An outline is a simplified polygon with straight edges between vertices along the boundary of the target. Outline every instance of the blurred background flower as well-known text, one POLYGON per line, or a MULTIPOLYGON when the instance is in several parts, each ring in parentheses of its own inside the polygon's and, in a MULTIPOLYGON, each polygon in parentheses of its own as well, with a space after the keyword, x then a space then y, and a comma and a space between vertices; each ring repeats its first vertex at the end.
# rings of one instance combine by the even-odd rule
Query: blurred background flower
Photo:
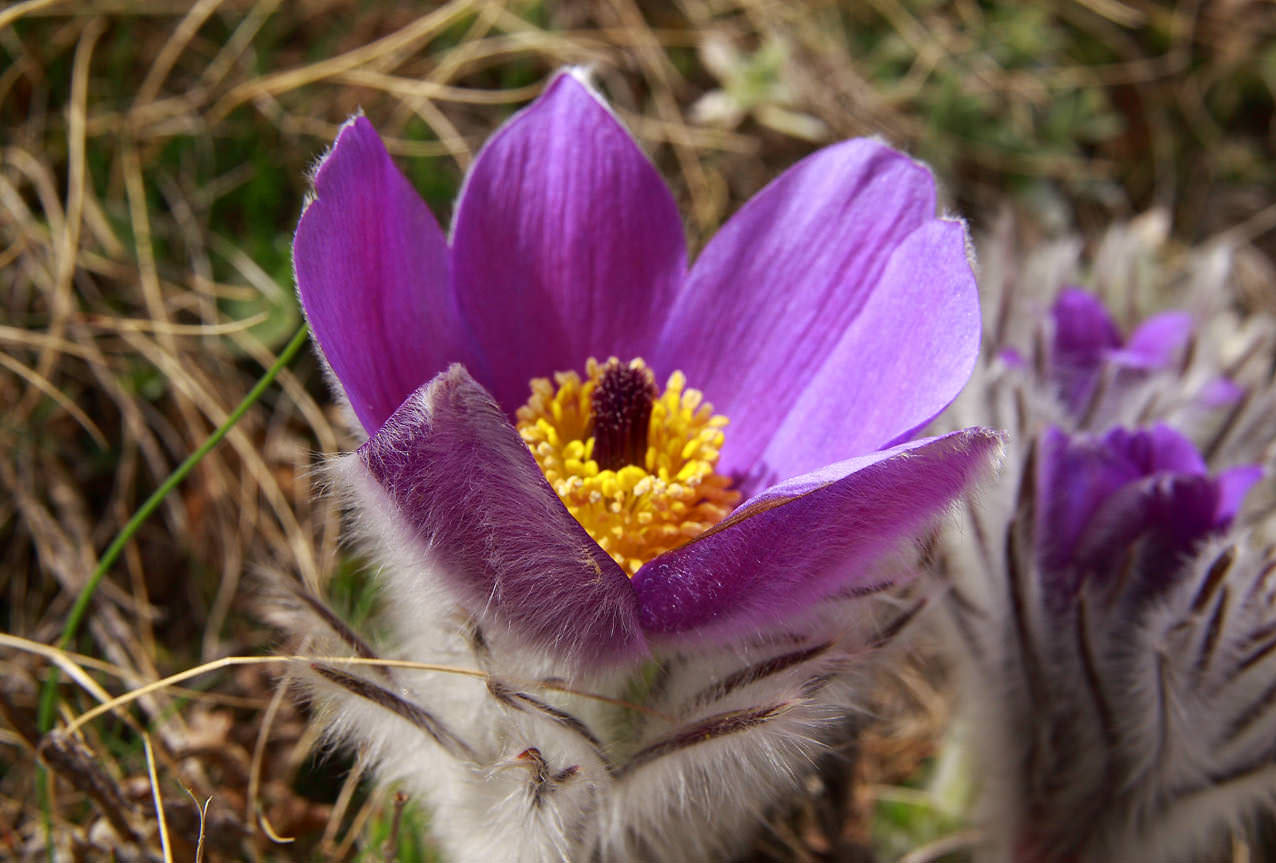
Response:
POLYGON ((1276 322, 1269 313, 1244 314, 1230 247, 1218 245, 1165 257, 1166 220, 1156 212, 1109 230, 1088 262, 1067 239, 1019 250, 1008 227, 983 243, 992 260, 983 281, 986 321, 993 320, 980 365, 947 422, 978 414, 1011 430, 1010 453, 999 481, 941 542, 939 571, 950 587, 944 608, 962 708, 949 745, 979 790, 971 796, 987 839, 976 859, 1025 863, 1114 863, 1130 859, 1181 860, 1224 859, 1248 840, 1265 848, 1272 821, 1276 668, 1276 560, 1272 553, 1274 447, 1269 419, 1276 397, 1272 361, 1276 322), (1094 294, 1074 286, 1076 278, 1095 284, 1094 294))

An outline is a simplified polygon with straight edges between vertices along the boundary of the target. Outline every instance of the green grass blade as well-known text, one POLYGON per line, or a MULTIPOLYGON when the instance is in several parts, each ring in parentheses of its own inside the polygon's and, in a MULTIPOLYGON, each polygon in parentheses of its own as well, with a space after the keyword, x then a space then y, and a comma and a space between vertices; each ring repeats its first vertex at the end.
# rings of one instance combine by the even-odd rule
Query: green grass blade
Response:
MULTIPOLYGON (((290 364, 307 339, 308 327, 302 324, 277 359, 220 426, 212 432, 206 440, 178 466, 132 516, 105 551, 77 597, 57 642, 58 647, 65 648, 75 636, 98 586, 139 528, 145 523, 167 496, 178 486, 212 449, 216 447, 271 385, 282 370, 290 364)), ((42 690, 37 719, 40 733, 47 732, 52 726, 57 703, 58 669, 53 666, 42 690)), ((45 832, 50 859, 54 859, 50 789, 46 770, 41 766, 37 779, 39 796, 42 802, 45 832)))

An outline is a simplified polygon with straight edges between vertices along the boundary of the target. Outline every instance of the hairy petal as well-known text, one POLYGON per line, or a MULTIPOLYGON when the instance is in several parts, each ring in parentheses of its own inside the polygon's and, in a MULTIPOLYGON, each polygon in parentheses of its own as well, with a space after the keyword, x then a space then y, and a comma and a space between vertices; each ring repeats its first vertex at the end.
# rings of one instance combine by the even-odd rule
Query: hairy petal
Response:
POLYGON ((646 651, 637 623, 637 600, 625 574, 570 515, 541 473, 527 447, 489 394, 456 364, 416 391, 357 454, 414 536, 438 564, 444 579, 469 611, 577 664, 599 666, 642 655, 646 651))
MULTIPOLYGON (((874 293, 897 245, 935 215, 934 183, 927 168, 878 142, 862 139, 827 147, 793 166, 753 198, 713 238, 694 265, 687 286, 672 311, 658 350, 649 358, 658 375, 679 368, 732 423, 720 465, 727 474, 751 471, 802 390, 793 384, 812 378, 874 293)), ((825 453, 822 463, 856 454, 852 451, 825 453)), ((883 443, 906 429, 901 427, 884 436, 883 443)))
POLYGON ((728 519, 704 535, 645 564, 632 580, 640 602, 642 627, 654 636, 712 638, 774 628, 832 593, 870 586, 871 567, 883 556, 918 536, 985 472, 1000 453, 1000 435, 984 429, 969 429, 937 438, 920 440, 838 463, 772 487, 744 504, 728 519))
POLYGON ((1085 435, 1070 436, 1056 428, 1047 429, 1042 437, 1037 475, 1037 533, 1042 563, 1047 568, 1060 568, 1072 561, 1079 541, 1088 524, 1104 501, 1125 485, 1158 473, 1205 477, 1206 466, 1190 440, 1162 423, 1149 428, 1131 431, 1123 428, 1113 429, 1103 436, 1085 435))
POLYGON ((1219 487, 1210 477, 1201 475, 1159 473, 1127 483, 1114 491, 1099 504, 1079 536, 1073 558, 1076 572, 1094 573, 1103 582, 1128 565, 1148 590, 1164 589, 1192 551, 1216 528, 1216 515, 1219 503, 1219 487), (1136 556, 1128 562, 1126 556, 1131 553, 1136 556))
POLYGON ((970 376, 978 356, 981 326, 976 283, 966 256, 965 229, 960 223, 934 220, 917 229, 896 248, 878 285, 867 297, 862 309, 791 409, 764 453, 763 462, 776 476, 790 476, 810 471, 830 458, 850 453, 869 452, 905 439, 936 416, 955 398, 970 376))
POLYGON ((461 310, 493 371, 481 379, 509 414, 529 396, 528 380, 562 370, 581 369, 588 356, 633 358, 642 355, 654 341, 685 273, 685 244, 676 204, 660 176, 607 106, 569 72, 558 76, 534 104, 516 116, 487 142, 472 169, 458 203, 453 232, 454 277, 461 310))
POLYGON ((462 350, 458 316, 449 285, 446 241, 431 213, 391 160, 371 123, 360 115, 347 122, 314 176, 314 197, 301 216, 294 241, 293 260, 301 302, 315 338, 365 430, 373 435, 409 394, 452 361, 476 361, 462 350))

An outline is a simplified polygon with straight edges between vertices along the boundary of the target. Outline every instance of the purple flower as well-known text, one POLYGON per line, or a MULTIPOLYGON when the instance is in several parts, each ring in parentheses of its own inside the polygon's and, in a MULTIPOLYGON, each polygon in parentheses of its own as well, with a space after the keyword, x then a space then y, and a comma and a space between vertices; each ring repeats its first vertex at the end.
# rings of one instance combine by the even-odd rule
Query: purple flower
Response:
POLYGON ((1163 312, 1147 319, 1125 339, 1100 300, 1081 290, 1069 287, 1062 290, 1052 308, 1053 334, 1050 367, 1051 380, 1071 413, 1080 415, 1091 402, 1105 367, 1110 366, 1119 374, 1123 371, 1154 371, 1169 366, 1181 352, 1191 335, 1194 323, 1188 313, 1176 311, 1163 312))
MULTIPOLYGON (((1131 860, 1226 860, 1228 846, 1254 813, 1270 818, 1276 747, 1276 567, 1270 543, 1270 487, 1253 493, 1258 467, 1232 467, 1266 460, 1271 440, 1270 332, 1260 318, 1194 328, 1181 312, 1152 317, 1126 339, 1097 299, 1072 288, 1063 291, 1045 321, 1037 313, 1042 288, 1055 295, 1056 274, 1077 267, 1075 238, 1022 254, 1005 246, 1015 231, 1002 229, 983 250, 989 276, 983 300, 998 333, 947 422, 1000 424, 1014 429, 999 481, 981 490, 979 505, 965 508, 963 529, 944 532, 937 547, 937 569, 951 581, 945 597, 965 716, 953 736, 956 745, 974 745, 979 765, 979 818, 985 839, 975 858, 986 863, 1124 863, 1131 860)), ((1200 311, 1227 303, 1217 269, 1193 264, 1190 273, 1161 267, 1170 258, 1130 243, 1143 229, 1113 226, 1091 270, 1109 308, 1130 309, 1146 287, 1200 311)))
POLYGON ((1056 428, 1047 429, 1041 438, 1037 477, 1036 507, 1038 554, 1048 590, 1072 594, 1084 576, 1111 583, 1123 572, 1133 572, 1144 590, 1162 590, 1178 566, 1210 536, 1222 532, 1231 524, 1247 491, 1263 475, 1259 466, 1239 466, 1210 477, 1204 461, 1190 440, 1165 424, 1158 425, 1133 431, 1118 427, 1101 436, 1086 434, 1069 435, 1056 428))
POLYGON ((936 218, 933 181, 925 168, 874 140, 847 141, 818 152, 790 169, 741 209, 687 268, 683 231, 673 199, 658 174, 603 102, 573 74, 563 74, 487 142, 466 179, 448 238, 392 162, 367 119, 349 121, 315 174, 315 191, 296 232, 294 259, 301 300, 318 345, 369 439, 358 449, 358 483, 397 526, 401 539, 429 552, 452 595, 474 614, 560 656, 593 666, 646 654, 650 642, 745 634, 775 628, 830 594, 871 586, 872 564, 929 526, 982 473, 1000 446, 996 434, 977 428, 909 442, 962 388, 975 362, 980 334, 978 302, 962 224, 936 218), (669 377, 661 396, 654 374, 669 377))
POLYGON ((970 684, 965 706, 987 784, 982 799, 991 859, 1024 863, 1109 863, 1137 859, 1212 859, 1224 830, 1258 807, 1269 807, 1275 716, 1272 694, 1276 670, 1276 604, 1271 582, 1276 562, 1248 530, 1234 526, 1242 501, 1263 472, 1256 466, 1235 467, 1212 475, 1194 444, 1167 424, 1137 429, 1115 428, 1101 435, 1046 429, 1025 465, 1011 515, 1000 530, 979 522, 977 543, 948 560, 950 571, 979 572, 952 590, 970 684))

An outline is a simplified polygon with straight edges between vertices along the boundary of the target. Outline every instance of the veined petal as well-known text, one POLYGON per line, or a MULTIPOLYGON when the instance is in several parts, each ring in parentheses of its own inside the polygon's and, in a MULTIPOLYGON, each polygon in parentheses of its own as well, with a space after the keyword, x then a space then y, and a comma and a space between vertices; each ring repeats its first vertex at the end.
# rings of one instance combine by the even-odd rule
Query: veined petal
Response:
POLYGON ((627 576, 568 513, 541 473, 527 447, 491 396, 456 364, 417 390, 358 452, 363 464, 387 495, 393 508, 438 566, 443 578, 466 609, 536 645, 584 665, 601 665, 640 655, 646 650, 638 626, 637 601, 627 576))
POLYGON ((453 231, 453 274, 462 312, 493 372, 482 380, 509 414, 528 398, 528 380, 566 370, 582 370, 585 358, 615 356, 627 359, 643 355, 652 345, 685 274, 685 248, 682 226, 674 200, 658 173, 610 110, 571 73, 559 75, 536 102, 511 120, 487 142, 474 164, 458 202, 453 231))
POLYGON ((715 637, 772 628, 833 593, 865 586, 873 563, 923 531, 986 471, 1000 450, 1000 435, 984 429, 967 429, 937 438, 925 439, 843 461, 773 487, 749 500, 725 521, 698 538, 645 564, 632 581, 641 606, 641 626, 653 636, 715 637))
POLYGON ((960 223, 934 220, 917 229, 895 248, 882 278, 818 372, 808 382, 765 451, 762 461, 774 476, 790 476, 812 470, 822 459, 857 452, 870 452, 905 439, 936 416, 955 398, 970 376, 978 356, 981 325, 976 282, 966 256, 965 229, 960 223))
POLYGON ((448 279, 448 252, 445 239, 432 214, 391 160, 369 120, 357 116, 346 123, 314 176, 314 195, 301 217, 294 240, 293 261, 301 302, 315 338, 365 430, 373 435, 409 394, 452 361, 474 361, 470 351, 462 351, 458 317, 448 279))
MULTIPOLYGON (((788 170, 741 208, 714 237, 694 264, 687 286, 674 307, 658 351, 648 359, 659 376, 678 367, 732 423, 720 464, 726 474, 751 471, 802 389, 801 385, 816 374, 877 287, 896 246, 935 214, 934 182, 927 168, 876 141, 861 139, 824 148, 788 170)), ((822 463, 854 453, 825 452, 822 463)), ((900 427, 881 440, 890 440, 906 428, 900 427)))

